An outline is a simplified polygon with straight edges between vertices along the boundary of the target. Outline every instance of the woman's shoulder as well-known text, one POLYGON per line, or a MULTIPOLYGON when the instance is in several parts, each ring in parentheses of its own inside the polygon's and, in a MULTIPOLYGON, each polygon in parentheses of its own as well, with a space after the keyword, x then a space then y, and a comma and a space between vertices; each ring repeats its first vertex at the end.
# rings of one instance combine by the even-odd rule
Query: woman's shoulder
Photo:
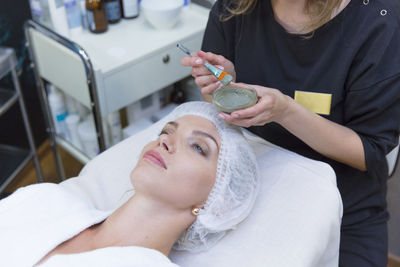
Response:
POLYGON ((352 0, 344 10, 343 9, 345 20, 346 26, 358 27, 362 33, 362 29, 367 30, 375 29, 374 30, 379 28, 381 31, 385 29, 391 31, 398 30, 400 26, 400 1, 396 0, 352 0))

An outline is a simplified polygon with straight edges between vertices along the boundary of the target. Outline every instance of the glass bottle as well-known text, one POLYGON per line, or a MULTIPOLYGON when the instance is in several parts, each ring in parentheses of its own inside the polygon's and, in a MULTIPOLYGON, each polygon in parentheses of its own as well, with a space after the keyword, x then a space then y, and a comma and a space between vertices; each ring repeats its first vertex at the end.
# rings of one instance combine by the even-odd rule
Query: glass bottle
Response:
POLYGON ((122 17, 128 19, 130 19, 138 17, 139 13, 139 1, 137 0, 120 0, 121 9, 122 17))
POLYGON ((105 9, 104 0, 86 0, 87 19, 90 32, 99 33, 105 32, 108 28, 108 24, 106 16, 105 9))
POLYGON ((116 23, 120 21, 121 17, 121 9, 119 0, 105 0, 105 6, 107 19, 109 23, 116 23))

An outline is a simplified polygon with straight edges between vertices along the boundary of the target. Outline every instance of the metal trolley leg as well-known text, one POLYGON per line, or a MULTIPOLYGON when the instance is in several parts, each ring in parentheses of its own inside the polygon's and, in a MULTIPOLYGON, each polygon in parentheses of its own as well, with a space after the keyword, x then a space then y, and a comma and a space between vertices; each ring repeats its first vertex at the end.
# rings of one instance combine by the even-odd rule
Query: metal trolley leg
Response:
POLYGON ((19 102, 24 123, 27 135, 30 148, 32 152, 33 161, 34 163, 38 178, 38 182, 44 182, 44 181, 38 157, 36 152, 36 148, 34 142, 31 129, 24 102, 22 92, 20 86, 19 80, 15 69, 12 69, 11 73, 15 88, 19 96, 19 102))

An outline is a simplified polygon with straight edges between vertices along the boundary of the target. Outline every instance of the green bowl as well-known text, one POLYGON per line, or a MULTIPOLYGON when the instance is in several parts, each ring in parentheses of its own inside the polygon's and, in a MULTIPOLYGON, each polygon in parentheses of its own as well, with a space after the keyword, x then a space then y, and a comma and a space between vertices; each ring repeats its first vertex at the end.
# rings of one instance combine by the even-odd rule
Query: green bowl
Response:
POLYGON ((222 87, 214 91, 212 97, 212 101, 215 106, 222 112, 230 114, 232 112, 250 107, 256 104, 258 100, 257 93, 255 89, 248 87, 244 88, 235 86, 230 86, 228 87, 222 87))

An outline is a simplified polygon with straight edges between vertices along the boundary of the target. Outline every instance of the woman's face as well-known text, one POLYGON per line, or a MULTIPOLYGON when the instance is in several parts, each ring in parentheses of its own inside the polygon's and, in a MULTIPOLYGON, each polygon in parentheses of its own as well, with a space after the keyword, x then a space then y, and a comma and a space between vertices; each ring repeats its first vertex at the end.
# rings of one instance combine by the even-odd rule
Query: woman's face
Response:
POLYGON ((131 174, 131 180, 137 194, 146 194, 178 209, 187 209, 204 205, 213 186, 215 181, 220 142, 218 131, 212 122, 199 116, 187 115, 166 124, 163 129, 158 139, 146 145, 141 154, 138 162, 131 174))

